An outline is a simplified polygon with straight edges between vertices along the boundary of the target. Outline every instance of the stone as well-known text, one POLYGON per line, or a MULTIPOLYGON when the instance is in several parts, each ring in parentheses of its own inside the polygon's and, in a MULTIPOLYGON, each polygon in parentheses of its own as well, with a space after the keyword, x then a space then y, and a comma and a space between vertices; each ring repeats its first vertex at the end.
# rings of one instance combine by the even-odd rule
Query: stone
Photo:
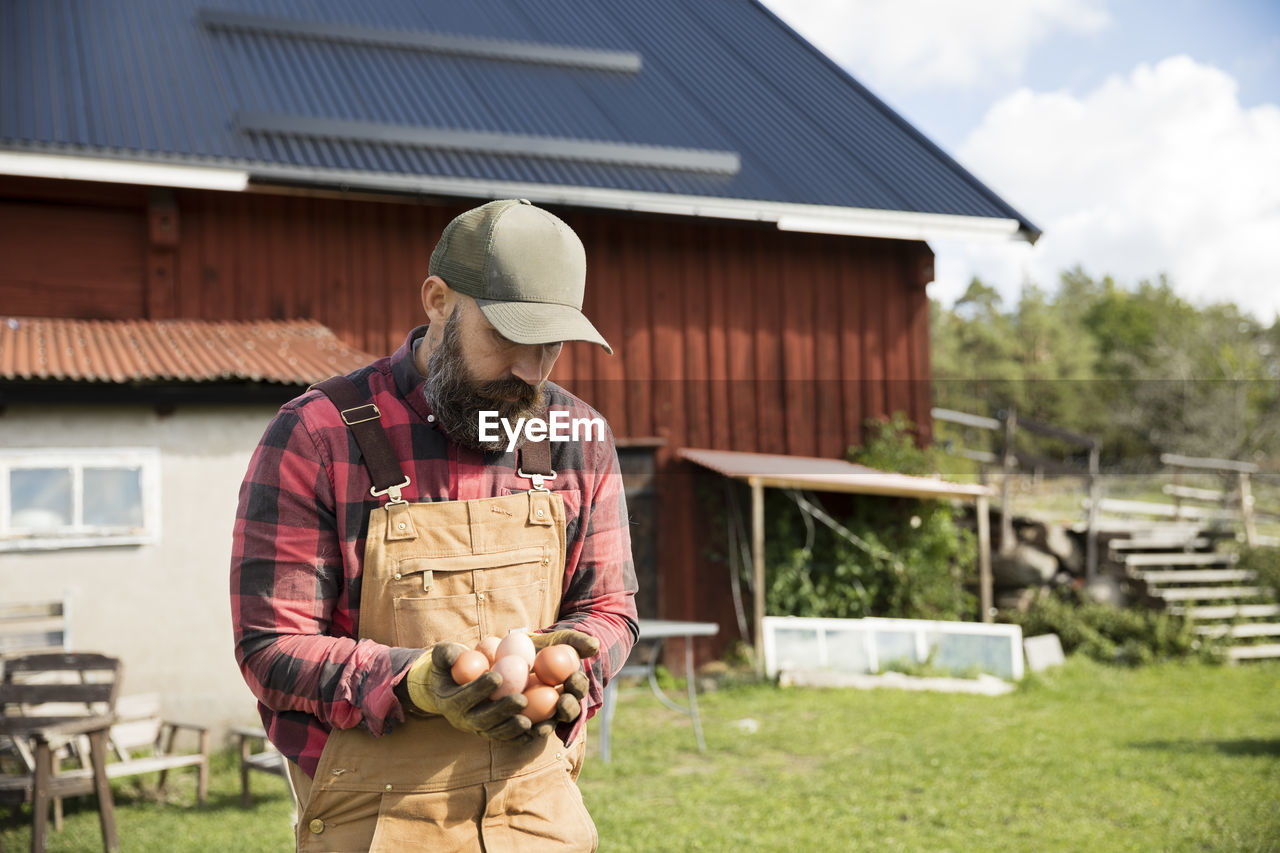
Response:
POLYGON ((1015 610, 1019 612, 1026 612, 1036 597, 1039 587, 1030 587, 1013 588, 998 591, 995 596, 995 607, 1000 610, 1015 610))
POLYGON ((1058 635, 1051 633, 1023 639, 1023 647, 1028 669, 1032 672, 1039 672, 1054 666, 1062 665, 1065 661, 1065 656, 1058 635))
POLYGON ((1051 581, 1059 569, 1058 558, 1025 543, 1019 543, 1009 555, 992 555, 992 573, 995 586, 1006 588, 1044 585, 1051 581))
POLYGON ((1128 602, 1128 596, 1123 583, 1116 577, 1109 575, 1098 575, 1091 581, 1085 583, 1082 589, 1085 595, 1094 602, 1123 608, 1128 602))
POLYGON ((1085 556, 1083 546, 1079 538, 1070 534, 1064 525, 1056 524, 1050 524, 1045 527, 1045 539, 1043 545, 1044 550, 1054 555, 1066 570, 1073 575, 1083 575, 1085 566, 1085 556))
POLYGON ((1044 550, 1047 525, 1041 522, 1018 518, 1014 521, 1015 535, 1019 541, 1044 550))

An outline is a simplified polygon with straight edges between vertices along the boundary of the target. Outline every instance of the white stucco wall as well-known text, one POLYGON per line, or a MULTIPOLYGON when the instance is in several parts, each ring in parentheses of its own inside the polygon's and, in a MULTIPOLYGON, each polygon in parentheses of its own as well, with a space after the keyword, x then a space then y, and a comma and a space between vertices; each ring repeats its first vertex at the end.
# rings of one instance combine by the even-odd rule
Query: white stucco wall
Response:
POLYGON ((255 703, 234 662, 229 599, 230 544, 239 487, 252 452, 276 406, 179 406, 174 413, 161 416, 151 406, 93 407, 11 405, 0 414, 0 448, 52 448, 150 447, 158 449, 161 459, 161 523, 159 544, 0 553, 0 592, 7 602, 69 598, 71 641, 76 650, 106 653, 123 659, 126 693, 158 691, 170 718, 213 726, 217 746, 227 724, 257 723, 255 703))

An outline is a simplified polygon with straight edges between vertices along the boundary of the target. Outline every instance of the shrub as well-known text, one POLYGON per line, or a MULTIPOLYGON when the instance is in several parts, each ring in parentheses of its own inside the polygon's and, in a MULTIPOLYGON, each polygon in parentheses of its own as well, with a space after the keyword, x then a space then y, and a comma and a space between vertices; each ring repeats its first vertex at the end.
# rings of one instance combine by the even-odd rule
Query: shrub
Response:
POLYGON ((1065 653, 1078 651, 1100 662, 1131 666, 1151 663, 1160 660, 1195 657, 1214 662, 1222 661, 1222 647, 1220 642, 1197 636, 1190 621, 1175 615, 1138 608, 1119 608, 1071 597, 1046 594, 1035 599, 1025 612, 1005 611, 1001 619, 1021 626, 1026 637, 1055 632, 1059 637, 1065 653))
POLYGON ((1260 586, 1265 587, 1273 598, 1280 597, 1280 548, 1270 547, 1247 547, 1241 549, 1238 562, 1235 568, 1253 571, 1256 575, 1257 582, 1260 586))
MULTIPOLYGON (((836 519, 857 541, 851 541, 817 521, 808 526, 800 509, 785 494, 774 490, 767 495, 766 575, 766 609, 771 614, 849 618, 872 616, 936 619, 972 619, 976 613, 975 597, 964 588, 976 565, 976 548, 972 533, 957 526, 952 505, 938 500, 915 500, 857 495, 851 511, 836 519)), ((893 420, 868 422, 868 442, 850 452, 850 460, 877 469, 919 475, 933 470, 930 453, 916 446, 910 422, 898 414, 893 420)))

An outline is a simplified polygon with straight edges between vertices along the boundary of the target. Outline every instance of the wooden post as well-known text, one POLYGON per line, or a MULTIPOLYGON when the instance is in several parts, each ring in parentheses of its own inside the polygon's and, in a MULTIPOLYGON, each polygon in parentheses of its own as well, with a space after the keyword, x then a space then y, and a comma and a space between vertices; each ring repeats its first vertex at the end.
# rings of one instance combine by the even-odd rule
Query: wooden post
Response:
POLYGON ((765 608, 765 556, 764 552, 765 534, 764 487, 757 481, 753 479, 749 481, 752 492, 752 559, 753 567, 752 582, 753 604, 753 638, 757 675, 762 677, 764 673, 763 619, 765 608))
POLYGON ((1182 470, 1181 466, 1174 465, 1173 468, 1173 482, 1174 488, 1173 492, 1174 502, 1174 517, 1175 521, 1181 520, 1182 514, 1182 499, 1181 495, 1182 477, 1182 470))
POLYGON ((1100 472, 1100 446, 1095 443, 1090 447, 1088 465, 1088 482, 1089 504, 1087 519, 1086 546, 1086 581, 1093 581, 1096 575, 1098 564, 1098 521, 1100 510, 1101 493, 1100 472))
POLYGON ((980 597, 981 621, 988 623, 993 621, 992 611, 993 605, 993 587, 991 567, 990 529, 989 520, 989 502, 986 495, 981 495, 976 498, 980 597))
POLYGON ((1239 481, 1240 503, 1246 543, 1250 548, 1256 545, 1257 536, 1254 518, 1254 501, 1251 491, 1250 477, 1249 472, 1242 470, 1238 473, 1239 481))
POLYGON ((1014 441, 1017 425, 1017 416, 1014 407, 1009 407, 1004 416, 1004 439, 1001 494, 1001 522, 999 551, 1001 555, 1008 555, 1013 552, 1015 544, 1013 534, 1012 501, 1011 490, 1013 474, 1017 464, 1014 446, 1014 441))

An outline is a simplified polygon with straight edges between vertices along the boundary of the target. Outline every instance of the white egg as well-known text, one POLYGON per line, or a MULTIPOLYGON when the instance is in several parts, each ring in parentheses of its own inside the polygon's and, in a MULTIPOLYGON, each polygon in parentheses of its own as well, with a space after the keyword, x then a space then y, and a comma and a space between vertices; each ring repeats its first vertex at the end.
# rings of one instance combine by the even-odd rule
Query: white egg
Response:
POLYGON ((532 667, 535 657, 535 651, 532 641, 527 632, 517 629, 507 634, 499 643, 496 653, 496 659, 514 655, 523 658, 526 662, 528 667, 532 667))

